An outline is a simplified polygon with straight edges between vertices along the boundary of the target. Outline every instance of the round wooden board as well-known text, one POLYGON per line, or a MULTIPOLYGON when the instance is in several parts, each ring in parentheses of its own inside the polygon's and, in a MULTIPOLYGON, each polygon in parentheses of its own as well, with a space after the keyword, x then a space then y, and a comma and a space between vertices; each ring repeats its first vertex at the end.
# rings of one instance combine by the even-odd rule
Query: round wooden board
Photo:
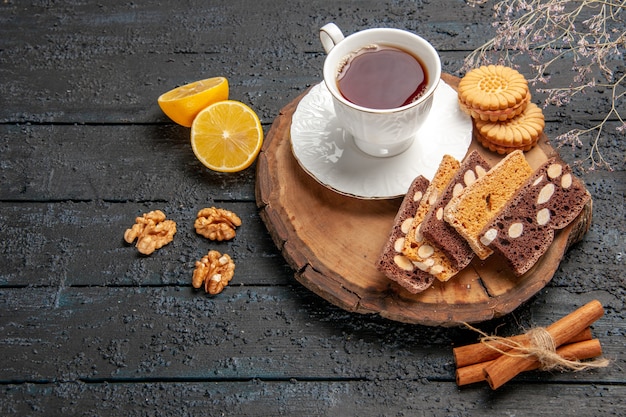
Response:
MULTIPOLYGON (((557 233, 550 249, 530 271, 521 277, 514 276, 500 259, 493 255, 485 261, 476 260, 445 284, 437 281, 427 290, 419 294, 411 294, 379 272, 374 266, 391 229, 394 218, 402 199, 380 200, 366 200, 341 195, 324 187, 302 169, 292 154, 290 139, 291 117, 305 93, 282 109, 269 131, 257 162, 256 200, 262 218, 274 241, 291 267, 295 270, 295 278, 307 288, 332 303, 348 311, 362 313, 374 313, 396 321, 436 326, 453 326, 484 321, 509 313, 542 289, 552 277, 569 245, 579 240, 588 229, 591 218, 591 202, 567 228, 557 233)), ((535 168, 551 157, 559 157, 544 135, 534 149, 526 153, 527 161, 535 168)), ((503 157, 489 151, 473 141, 470 150, 477 148, 490 163, 494 164, 503 157)), ((441 78, 454 87, 458 86, 458 78, 445 74, 441 78)))

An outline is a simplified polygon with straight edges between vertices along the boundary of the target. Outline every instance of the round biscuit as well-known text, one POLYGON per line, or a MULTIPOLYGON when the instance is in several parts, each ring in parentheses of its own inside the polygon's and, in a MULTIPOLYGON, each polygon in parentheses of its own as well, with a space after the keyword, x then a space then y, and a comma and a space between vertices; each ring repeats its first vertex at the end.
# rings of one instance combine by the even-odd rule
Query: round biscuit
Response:
POLYGON ((524 110, 531 98, 530 92, 523 101, 513 107, 502 110, 491 111, 475 109, 470 107, 459 98, 459 104, 464 111, 475 119, 479 119, 485 121, 497 122, 500 121, 505 121, 519 115, 524 110))
POLYGON ((528 151, 535 147, 538 143, 538 139, 530 143, 524 145, 516 146, 504 146, 493 143, 483 137, 476 131, 474 136, 477 141, 484 147, 488 149, 493 152, 500 154, 507 154, 512 152, 516 150, 528 151))
POLYGON ((479 67, 468 72, 461 80, 458 87, 458 93, 461 101, 469 108, 477 112, 486 111, 495 111, 504 110, 511 107, 515 107, 524 101, 529 93, 528 84, 523 75, 514 69, 500 65, 489 65, 479 67))
POLYGON ((528 103, 524 111, 511 119, 495 122, 478 119, 474 119, 474 125, 475 129, 480 136, 494 145, 505 147, 523 147, 536 141, 543 131, 545 124, 544 116, 542 111, 535 103, 528 103))

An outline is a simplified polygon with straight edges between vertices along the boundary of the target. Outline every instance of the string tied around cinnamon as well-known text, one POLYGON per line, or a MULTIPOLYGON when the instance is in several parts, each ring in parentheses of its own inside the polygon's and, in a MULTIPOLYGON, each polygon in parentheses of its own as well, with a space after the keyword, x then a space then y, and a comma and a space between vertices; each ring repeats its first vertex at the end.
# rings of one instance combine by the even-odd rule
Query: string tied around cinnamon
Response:
POLYGON ((588 369, 608 367, 610 361, 605 358, 599 358, 589 361, 570 360, 559 355, 556 351, 557 347, 551 334, 543 327, 536 327, 529 330, 525 333, 529 343, 525 344, 505 337, 489 335, 478 329, 464 322, 465 327, 478 333, 482 336, 480 340, 481 343, 503 355, 514 357, 527 358, 533 358, 540 362, 540 370, 580 371, 588 369))

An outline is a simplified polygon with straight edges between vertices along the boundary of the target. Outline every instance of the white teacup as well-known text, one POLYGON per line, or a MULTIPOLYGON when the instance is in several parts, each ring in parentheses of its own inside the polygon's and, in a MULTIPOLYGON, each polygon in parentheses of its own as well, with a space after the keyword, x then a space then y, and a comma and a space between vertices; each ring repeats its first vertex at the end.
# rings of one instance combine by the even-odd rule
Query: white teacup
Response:
MULTIPOLYGON (((340 124, 353 136, 356 146, 364 152, 372 156, 383 157, 398 155, 410 147, 417 135, 418 130, 426 119, 432 104, 434 93, 441 76, 441 62, 438 54, 432 45, 418 35, 403 30, 390 28, 374 28, 357 32, 344 38, 340 29, 332 22, 320 28, 320 40, 327 54, 324 64, 323 73, 324 81, 333 98, 334 107, 340 124), (427 84, 422 95, 414 101, 400 107, 385 109, 375 109, 360 106, 349 101, 339 91, 337 77, 341 67, 354 52, 373 44, 395 47, 405 51, 418 58, 427 73, 427 84)), ((423 138, 428 141, 434 138, 423 138)))

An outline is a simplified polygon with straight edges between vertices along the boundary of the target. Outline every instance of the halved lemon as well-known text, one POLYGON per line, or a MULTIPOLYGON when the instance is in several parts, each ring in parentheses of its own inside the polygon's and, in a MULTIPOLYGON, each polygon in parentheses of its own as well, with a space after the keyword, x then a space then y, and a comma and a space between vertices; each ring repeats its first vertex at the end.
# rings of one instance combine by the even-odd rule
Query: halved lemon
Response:
POLYGON ((175 88, 159 96, 158 103, 162 110, 170 119, 179 124, 186 127, 190 127, 194 119, 199 112, 211 104, 228 99, 229 89, 228 82, 225 77, 215 77, 194 82, 175 88))
POLYGON ((253 110, 242 102, 231 100, 216 102, 203 110, 195 118, 191 127, 191 142, 193 151, 202 164, 213 170, 221 172, 237 172, 249 167, 255 160, 261 148, 263 141, 263 131, 259 118, 253 110))

